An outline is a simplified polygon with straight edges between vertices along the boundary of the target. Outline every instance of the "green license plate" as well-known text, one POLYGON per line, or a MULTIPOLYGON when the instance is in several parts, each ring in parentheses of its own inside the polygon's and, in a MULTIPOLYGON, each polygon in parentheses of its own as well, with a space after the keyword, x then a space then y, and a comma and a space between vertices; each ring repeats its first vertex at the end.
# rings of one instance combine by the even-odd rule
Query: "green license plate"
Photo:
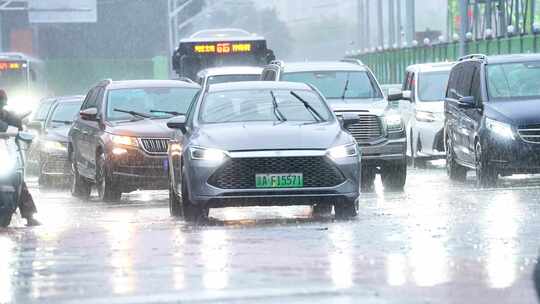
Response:
POLYGON ((303 173, 285 173, 283 174, 256 174, 255 179, 256 177, 256 188, 300 188, 304 187, 303 177, 303 173))

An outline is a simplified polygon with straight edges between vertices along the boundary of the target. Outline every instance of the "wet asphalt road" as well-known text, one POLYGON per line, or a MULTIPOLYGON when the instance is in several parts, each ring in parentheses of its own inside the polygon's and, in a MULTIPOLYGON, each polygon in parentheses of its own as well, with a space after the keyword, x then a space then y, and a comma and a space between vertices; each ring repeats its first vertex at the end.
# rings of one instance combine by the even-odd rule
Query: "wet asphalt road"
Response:
POLYGON ((108 205, 95 200, 85 202, 74 199, 64 190, 41 191, 31 181, 31 187, 40 208, 39 218, 45 225, 27 229, 20 218, 16 218, 11 228, 0 231, 0 303, 168 303, 172 302, 261 303, 536 303, 533 276, 539 245, 540 178, 529 179, 515 178, 505 179, 498 189, 475 190, 473 176, 464 184, 449 184, 444 171, 440 169, 411 170, 405 193, 383 193, 379 180, 375 193, 363 194, 359 218, 349 221, 335 221, 331 218, 313 218, 309 207, 230 209, 212 210, 210 222, 199 227, 169 218, 166 192, 141 192, 125 196, 120 204, 108 205))

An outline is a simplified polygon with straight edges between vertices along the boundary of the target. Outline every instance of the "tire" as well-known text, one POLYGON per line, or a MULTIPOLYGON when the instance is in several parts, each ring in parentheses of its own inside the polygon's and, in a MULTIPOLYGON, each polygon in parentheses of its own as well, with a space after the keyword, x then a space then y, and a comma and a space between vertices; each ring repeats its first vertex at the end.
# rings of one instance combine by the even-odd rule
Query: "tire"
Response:
POLYGON ((448 176, 452 181, 463 182, 466 180, 467 170, 466 168, 457 163, 456 158, 453 147, 453 142, 449 136, 446 141, 446 167, 448 176))
POLYGON ((386 164, 382 167, 381 174, 381 178, 385 189, 393 191, 402 191, 405 185, 407 176, 407 165, 406 161, 398 161, 398 162, 386 164))
POLYGON ((361 192, 373 192, 374 188, 374 183, 376 175, 376 170, 375 168, 363 165, 361 168, 361 192))
POLYGON ((76 166, 73 162, 72 165, 72 172, 73 174, 71 186, 71 196, 86 200, 90 197, 91 189, 91 185, 86 179, 81 176, 80 175, 76 166))
POLYGON ((412 168, 425 169, 427 166, 427 161, 421 158, 416 157, 415 152, 414 145, 413 132, 411 128, 410 134, 411 134, 409 142, 410 142, 410 146, 411 154, 410 158, 411 160, 411 165, 414 167, 412 168))
POLYGON ((182 176, 182 183, 181 185, 182 189, 182 193, 181 204, 183 216, 186 221, 192 222, 196 222, 203 221, 207 219, 209 214, 209 209, 201 206, 196 205, 191 202, 188 188, 186 179, 182 176))
POLYGON ((169 188, 169 207, 170 215, 173 217, 182 217, 183 215, 182 208, 181 204, 183 203, 181 201, 175 192, 174 189, 172 185, 170 185, 169 188))
POLYGON ((321 203, 314 205, 312 209, 313 209, 312 214, 315 216, 322 216, 329 215, 331 214, 333 205, 332 204, 324 203, 321 203))
POLYGON ((104 202, 118 202, 121 198, 122 192, 117 189, 114 184, 112 180, 111 175, 106 165, 105 155, 102 153, 97 157, 96 164, 96 186, 98 191, 98 195, 100 199, 104 202))
POLYGON ((340 199, 334 206, 335 213, 335 217, 338 219, 348 219, 356 217, 358 214, 358 203, 359 202, 345 199, 340 199))
POLYGON ((495 187, 497 183, 498 175, 496 171, 491 167, 490 168, 485 152, 479 140, 475 146, 475 159, 477 182, 477 187, 484 188, 495 187))
POLYGON ((13 213, 7 213, 5 214, 0 214, 0 227, 2 228, 6 228, 10 225, 13 213))

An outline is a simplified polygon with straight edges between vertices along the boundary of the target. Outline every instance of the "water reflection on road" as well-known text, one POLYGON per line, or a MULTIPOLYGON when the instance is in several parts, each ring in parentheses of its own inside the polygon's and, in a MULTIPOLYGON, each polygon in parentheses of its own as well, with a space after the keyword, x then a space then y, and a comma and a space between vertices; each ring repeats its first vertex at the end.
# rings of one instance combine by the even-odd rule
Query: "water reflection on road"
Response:
POLYGON ((389 303, 427 302, 442 303, 463 303, 475 298, 475 303, 530 303, 536 300, 530 279, 537 260, 540 200, 540 179, 508 178, 496 189, 475 190, 472 180, 464 184, 450 184, 442 170, 416 170, 411 173, 405 193, 385 193, 379 183, 374 192, 363 195, 359 218, 348 221, 335 221, 332 217, 313 218, 310 207, 271 208, 232 208, 212 210, 210 221, 197 225, 188 224, 168 217, 167 194, 163 192, 139 192, 125 197, 121 203, 109 205, 96 201, 84 202, 73 199, 63 191, 40 192, 32 187, 40 206, 40 218, 45 225, 35 228, 24 228, 18 218, 13 227, 0 232, 0 303, 39 301, 85 303, 136 302, 210 301, 225 302, 244 298, 272 302, 326 302, 331 298, 337 303, 357 302, 361 299, 383 299, 389 303))

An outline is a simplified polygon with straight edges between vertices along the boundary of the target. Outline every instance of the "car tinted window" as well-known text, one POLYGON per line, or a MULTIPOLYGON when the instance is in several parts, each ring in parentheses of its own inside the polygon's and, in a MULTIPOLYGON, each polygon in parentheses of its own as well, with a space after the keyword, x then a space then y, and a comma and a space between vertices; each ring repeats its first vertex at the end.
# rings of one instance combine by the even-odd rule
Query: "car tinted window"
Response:
POLYGON ((458 87, 460 82, 459 81, 461 77, 462 73, 462 65, 456 65, 452 70, 449 79, 446 96, 449 98, 455 99, 459 99, 459 89, 458 87))
MULTIPOLYGON (((313 115, 304 105, 301 101, 293 96, 290 91, 282 90, 277 90, 273 91, 265 89, 263 90, 249 90, 218 92, 208 94, 203 101, 200 112, 200 118, 203 123, 249 122, 250 121, 277 121, 279 120, 274 110, 274 105, 272 95, 272 91, 275 97, 278 109, 288 121, 304 121, 311 122, 316 120, 313 115)), ((321 116, 325 120, 329 120, 332 116, 324 102, 316 93, 309 91, 293 91, 314 108, 321 116)))
POLYGON ((160 87, 154 87, 152 88, 140 88, 118 89, 109 90, 107 98, 107 119, 111 121, 122 120, 129 120, 134 117, 128 114, 115 111, 115 109, 125 110, 138 112, 158 118, 172 117, 172 114, 166 112, 175 112, 185 114, 187 111, 199 89, 195 88, 182 88, 160 87))
POLYGON ((481 72, 480 74, 481 69, 481 65, 479 63, 474 65, 473 76, 471 86, 471 96, 473 96, 475 101, 478 103, 482 103, 481 86, 481 72))
POLYGON ((213 76, 209 77, 207 83, 211 85, 211 84, 215 84, 231 82, 255 81, 259 80, 260 76, 258 75, 215 75, 217 76, 213 76))
POLYGON ((309 72, 287 73, 283 75, 282 80, 286 81, 308 83, 318 88, 327 99, 341 99, 342 97, 354 99, 363 99, 382 98, 382 94, 377 85, 367 72, 333 71, 318 71, 314 72, 309 72))
POLYGON ((270 70, 266 70, 263 75, 262 78, 263 81, 274 81, 276 79, 277 75, 277 74, 274 70, 268 69, 270 70))
POLYGON ((540 98, 540 62, 524 62, 518 63, 496 64, 487 66, 487 75, 488 92, 490 99, 512 99, 535 98, 540 98))
POLYGON ((475 69, 475 64, 472 62, 468 62, 465 64, 463 64, 462 68, 462 72, 459 79, 458 80, 458 91, 459 97, 464 97, 471 96, 471 86, 475 69))
POLYGON ((449 75, 449 71, 444 71, 440 72, 428 72, 419 74, 418 85, 418 94, 420 101, 440 101, 444 99, 445 90, 448 80, 449 75))
POLYGON ((95 99, 97 92, 98 94, 99 87, 98 89, 97 87, 90 90, 86 97, 82 107, 81 106, 81 110, 84 110, 89 108, 96 107, 96 99, 95 99))

